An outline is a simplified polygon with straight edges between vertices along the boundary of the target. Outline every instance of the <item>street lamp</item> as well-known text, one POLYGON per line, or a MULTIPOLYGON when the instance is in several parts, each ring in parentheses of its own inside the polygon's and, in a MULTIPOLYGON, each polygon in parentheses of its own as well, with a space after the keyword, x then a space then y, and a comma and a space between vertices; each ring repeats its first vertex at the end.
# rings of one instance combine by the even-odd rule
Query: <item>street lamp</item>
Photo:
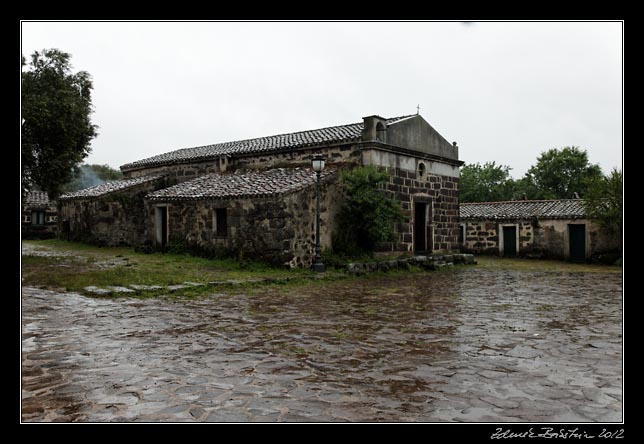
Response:
POLYGON ((321 154, 317 154, 312 159, 312 168, 316 175, 316 238, 315 261, 311 268, 316 272, 325 272, 325 267, 321 259, 320 230, 320 175, 325 165, 325 158, 321 154))

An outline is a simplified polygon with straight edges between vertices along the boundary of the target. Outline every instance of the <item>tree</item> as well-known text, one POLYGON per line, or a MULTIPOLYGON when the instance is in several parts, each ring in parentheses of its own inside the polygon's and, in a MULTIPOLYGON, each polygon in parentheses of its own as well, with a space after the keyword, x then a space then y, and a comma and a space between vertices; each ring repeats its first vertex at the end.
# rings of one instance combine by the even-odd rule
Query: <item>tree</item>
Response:
POLYGON ((510 167, 503 165, 497 165, 493 162, 486 162, 482 167, 479 163, 473 164, 468 164, 462 167, 460 175, 460 202, 483 202, 509 200, 513 197, 515 185, 513 179, 509 176, 510 167))
POLYGON ((534 200, 541 199, 543 194, 541 192, 535 185, 531 179, 527 175, 522 178, 517 180, 512 180, 508 185, 509 190, 509 195, 512 196, 509 200, 521 200, 525 199, 530 200, 534 200))
POLYGON ((573 146, 560 149, 554 148, 542 153, 537 160, 536 164, 529 169, 524 178, 526 182, 526 187, 534 190, 535 195, 530 198, 543 199, 561 199, 572 198, 575 192, 582 198, 586 194, 587 184, 602 175, 599 165, 589 163, 586 151, 573 146))
POLYGON ((345 199, 338 215, 338 226, 333 239, 333 252, 349 255, 356 255, 373 252, 378 242, 395 241, 395 224, 403 220, 400 204, 396 200, 381 189, 389 179, 389 175, 385 172, 378 171, 376 167, 369 165, 342 172, 341 178, 345 199))
POLYGON ((111 180, 117 180, 123 177, 122 171, 111 168, 109 165, 87 164, 83 164, 74 168, 72 180, 61 187, 61 192, 70 192, 79 190, 96 185, 111 180))
POLYGON ((90 75, 83 70, 73 74, 70 62, 70 55, 57 49, 46 49, 41 52, 34 52, 28 67, 23 55, 22 62, 23 67, 21 92, 22 104, 22 180, 24 190, 37 187, 54 198, 59 194, 63 184, 69 182, 72 177, 74 166, 81 162, 90 152, 90 142, 97 134, 97 126, 92 124, 90 117, 92 112, 91 93, 93 87, 90 75))
POLYGON ((621 237, 622 231, 623 211, 623 183, 622 172, 614 168, 609 175, 599 177, 595 177, 588 181, 586 194, 584 200, 584 205, 587 215, 610 233, 617 234, 621 237))

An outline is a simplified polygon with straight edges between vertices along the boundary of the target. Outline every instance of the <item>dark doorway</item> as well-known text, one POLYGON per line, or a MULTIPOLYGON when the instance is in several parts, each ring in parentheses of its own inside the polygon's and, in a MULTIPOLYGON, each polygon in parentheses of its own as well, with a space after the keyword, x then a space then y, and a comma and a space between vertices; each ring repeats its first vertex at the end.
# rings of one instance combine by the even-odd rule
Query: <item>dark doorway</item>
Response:
POLYGON ((586 255, 585 224, 568 224, 569 234, 569 242, 570 260, 574 262, 584 262, 586 259, 586 255))
POLYGON ((219 208, 215 210, 216 214, 216 235, 220 237, 227 237, 227 209, 223 208, 219 208))
POLYGON ((167 207, 163 206, 164 207, 156 207, 156 231, 157 243, 163 246, 167 245, 168 235, 168 218, 167 207))
POLYGON ((164 247, 167 243, 168 237, 168 222, 167 207, 162 207, 161 216, 161 224, 162 240, 162 244, 164 247))
POLYGON ((503 256, 506 257, 516 257, 517 253, 516 246, 517 248, 516 239, 516 226, 503 226, 503 243, 504 241, 503 256))
POLYGON ((427 203, 414 203, 414 251, 417 253, 427 251, 427 231, 426 229, 427 223, 426 213, 427 203))

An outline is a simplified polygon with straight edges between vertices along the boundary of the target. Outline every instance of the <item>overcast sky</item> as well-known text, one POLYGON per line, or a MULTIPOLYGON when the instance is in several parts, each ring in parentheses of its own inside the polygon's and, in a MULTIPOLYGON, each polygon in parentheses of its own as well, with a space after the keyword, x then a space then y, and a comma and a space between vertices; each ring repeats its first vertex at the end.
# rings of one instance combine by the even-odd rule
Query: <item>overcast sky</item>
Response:
POLYGON ((387 118, 415 113, 420 104, 420 114, 449 141, 458 141, 461 159, 468 163, 494 161, 511 167, 513 177, 521 177, 543 150, 573 145, 586 149, 591 162, 600 164, 605 173, 622 164, 622 22, 514 23, 479 22, 468 24, 448 22, 237 23, 135 22, 22 22, 22 52, 28 58, 36 49, 57 48, 71 54, 74 71, 87 70, 93 78, 93 122, 100 127, 87 163, 108 164, 113 167, 175 149, 359 122, 363 116, 377 114, 387 118))

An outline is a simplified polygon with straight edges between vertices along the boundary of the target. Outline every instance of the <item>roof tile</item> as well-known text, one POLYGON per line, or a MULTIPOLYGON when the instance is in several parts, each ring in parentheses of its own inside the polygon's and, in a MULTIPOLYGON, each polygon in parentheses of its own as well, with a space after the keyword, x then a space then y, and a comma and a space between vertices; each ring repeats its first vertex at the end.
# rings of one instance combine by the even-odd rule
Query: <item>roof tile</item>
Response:
MULTIPOLYGON (((316 180, 316 174, 309 168, 277 168, 263 171, 245 171, 228 174, 213 173, 160 190, 148 194, 146 198, 155 201, 193 200, 251 197, 262 197, 293 192, 305 188, 314 184, 316 180)), ((322 179, 329 178, 337 172, 332 168, 327 168, 321 174, 322 179)))
MULTIPOLYGON (((296 148, 315 145, 348 141, 354 141, 360 138, 363 127, 363 122, 318 129, 238 141, 228 142, 190 148, 184 148, 154 156, 123 165, 120 169, 125 170, 183 162, 207 160, 218 156, 261 152, 291 148, 296 148)), ((411 116, 401 116, 394 118, 388 119, 387 124, 393 123, 411 116)))
POLYGON ((460 203, 460 219, 496 219, 539 218, 549 219, 568 218, 584 218, 586 215, 583 205, 583 200, 579 199, 564 199, 560 200, 507 201, 503 202, 460 203))
POLYGON ((34 206, 42 206, 55 205, 55 201, 50 201, 47 192, 41 191, 31 191, 23 194, 23 205, 34 206))
POLYGON ((99 197, 114 192, 123 190, 127 188, 155 180, 159 179, 164 176, 160 174, 150 175, 135 178, 110 181, 108 181, 98 185, 62 195, 59 199, 63 200, 87 198, 90 197, 99 197))

